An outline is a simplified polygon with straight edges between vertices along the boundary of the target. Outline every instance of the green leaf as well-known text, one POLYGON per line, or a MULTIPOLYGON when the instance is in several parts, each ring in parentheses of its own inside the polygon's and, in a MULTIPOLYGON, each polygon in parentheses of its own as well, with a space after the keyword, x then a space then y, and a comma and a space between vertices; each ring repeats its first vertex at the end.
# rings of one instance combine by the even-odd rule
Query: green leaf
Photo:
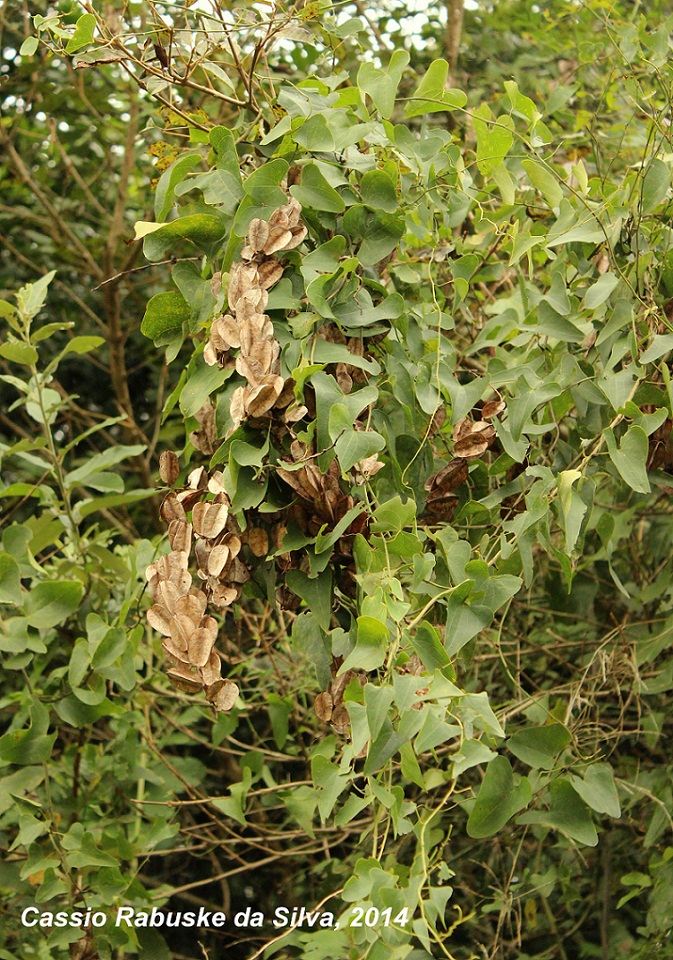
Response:
POLYGON ((15 560, 7 552, 0 552, 0 603, 11 603, 17 605, 21 605, 24 595, 21 587, 19 567, 15 560))
POLYGON ((394 183, 387 174, 379 170, 367 172, 363 177, 360 184, 362 203, 374 209, 380 209, 393 214, 400 206, 394 183))
POLYGON ((558 207, 563 197, 563 192, 558 177, 554 176, 548 166, 530 158, 526 158, 521 162, 532 184, 543 196, 546 201, 552 209, 558 207))
POLYGON ((642 493, 649 493, 651 488, 647 474, 646 464, 649 450, 647 435, 641 426, 632 424, 624 435, 618 449, 612 428, 606 428, 604 434, 610 457, 614 465, 623 479, 634 491, 642 493))
POLYGON ((673 334, 656 334, 649 347, 641 354, 640 359, 641 363, 650 363, 658 359, 673 350, 673 334))
POLYGON ((523 806, 530 802, 531 790, 529 782, 523 778, 515 791, 512 769, 508 760, 502 756, 496 756, 488 765, 476 800, 467 822, 467 832, 470 837, 480 839, 495 835, 523 806))
POLYGON ((331 616, 332 602, 332 575, 329 569, 321 573, 315 578, 309 578, 307 574, 299 570, 290 570, 286 575, 286 583, 290 590, 302 599, 315 616, 320 626, 325 630, 329 629, 331 616))
POLYGON ((387 655, 390 636, 388 628, 385 624, 371 616, 362 616, 357 618, 357 633, 355 647, 340 667, 339 676, 351 669, 373 670, 382 665, 385 661, 387 655))
POLYGON ((82 466, 66 474, 65 479, 66 485, 70 488, 80 484, 88 485, 87 480, 109 467, 117 464, 129 458, 137 456, 143 452, 146 448, 144 444, 126 445, 121 444, 109 448, 87 459, 82 466))
POLYGON ((148 260, 157 261, 164 259, 169 250, 181 241, 186 242, 199 249, 207 248, 223 239, 226 231, 226 222, 223 217, 210 214, 201 213, 181 217, 164 224, 157 224, 140 221, 136 223, 136 239, 144 238, 143 251, 148 260))
POLYGON ((448 110, 453 110, 463 107, 467 101, 467 96, 463 91, 455 89, 446 90, 449 73, 449 63, 443 59, 439 59, 432 62, 421 80, 405 110, 405 117, 410 118, 425 114, 448 110))
POLYGON ((516 822, 520 824, 538 824, 550 827, 565 834, 573 840, 588 846, 596 846, 598 839, 595 827, 588 807, 566 779, 554 781, 550 786, 551 802, 551 809, 547 811, 531 811, 520 816, 516 822))
POLYGON ((302 167, 301 184, 290 187, 290 193, 305 207, 325 212, 340 213, 344 211, 345 207, 344 200, 334 188, 327 181, 315 163, 309 163, 302 167))
POLYGON ((189 376, 180 396, 179 405, 184 417, 192 417, 199 411, 210 395, 218 389, 232 373, 231 368, 221 368, 217 365, 210 366, 206 364, 201 356, 198 361, 194 372, 189 376))
POLYGON ((13 362, 28 366, 32 366, 36 364, 39 356, 37 350, 32 346, 28 344, 20 342, 11 342, 0 345, 0 356, 13 362))
POLYGON ((394 108, 396 87, 392 78, 369 61, 365 61, 360 66, 357 77, 357 85, 362 92, 370 97, 380 115, 385 119, 389 118, 394 108))
POLYGON ((312 757, 311 766, 312 778, 318 790, 318 810, 323 821, 330 815, 339 796, 347 786, 351 778, 350 775, 340 773, 339 768, 324 756, 319 755, 312 757))
POLYGON ((293 138, 298 145, 302 146, 311 153, 332 152, 336 149, 334 135, 324 114, 321 113, 308 118, 299 128, 293 138))
POLYGON ((477 138, 477 164, 480 172, 486 176, 490 175, 497 166, 501 164, 513 143, 514 136, 512 131, 513 123, 511 116, 501 116, 495 119, 488 105, 484 103, 476 110, 472 114, 475 131, 477 138))
POLYGON ((31 719, 30 725, 27 729, 9 732, 0 738, 0 759, 6 762, 25 766, 44 763, 49 760, 53 746, 57 736, 56 732, 50 735, 46 734, 49 727, 49 710, 38 701, 34 701, 31 707, 30 715, 31 719))
POLYGON ((404 220, 401 216, 380 211, 373 211, 363 204, 354 204, 343 217, 343 228, 346 235, 360 243, 358 257, 363 266, 372 266, 383 259, 396 248, 405 231, 404 220))
POLYGON ((188 322, 191 314, 190 308, 179 291, 169 291, 153 296, 148 302, 141 325, 141 333, 156 343, 160 341, 164 343, 181 333, 183 324, 188 322))
POLYGON ((155 216, 157 222, 163 223, 175 202, 175 187, 182 182, 190 171, 201 162, 202 158, 201 154, 195 153, 188 153, 180 156, 165 170, 159 179, 155 192, 155 216))
POLYGON ((587 770, 583 778, 575 776, 570 776, 570 782, 576 791, 589 807, 598 813, 607 815, 613 818, 619 818, 621 814, 620 804, 615 783, 613 770, 609 764, 601 763, 594 763, 587 770))
POLYGON ((370 746, 365 764, 362 772, 367 776, 372 774, 383 767, 386 762, 397 753, 404 743, 408 741, 409 737, 399 730, 394 729, 391 723, 387 722, 379 734, 370 746))
POLYGON ((654 158, 649 165, 642 182, 642 215, 651 214, 666 196, 671 182, 671 172, 669 164, 658 158, 654 158))
POLYGON ((453 671, 451 659, 447 653, 437 629, 426 621, 422 621, 417 628, 411 642, 414 650, 430 674, 437 669, 453 671))
POLYGON ((19 53, 21 57, 32 57, 37 51, 39 44, 39 39, 35 36, 31 36, 24 40, 20 48, 19 53))
POLYGON ((96 29, 96 17, 92 14, 87 13, 78 18, 73 35, 66 45, 66 53, 70 54, 75 52, 81 48, 88 45, 93 42, 95 27, 96 29))
POLYGON ((336 442, 335 449, 342 472, 347 474, 356 463, 384 449, 386 445, 385 439, 379 434, 373 431, 356 431, 351 429, 343 433, 336 442))
POLYGON ((379 505, 373 513, 370 528, 373 533, 388 532, 398 532, 407 527, 414 525, 416 518, 417 506, 415 501, 409 498, 402 501, 401 496, 395 496, 379 505))
POLYGON ((512 754, 534 769, 552 770, 557 757, 570 741, 572 737, 566 727, 559 723, 537 727, 530 727, 517 732, 507 741, 507 746, 512 754))
POLYGON ((29 625, 41 629, 46 629, 62 623, 78 609, 83 593, 83 585, 76 581, 46 581, 37 584, 26 596, 24 606, 27 621, 29 625))
POLYGON ((606 272, 586 291, 583 301, 583 308, 590 310, 594 310, 606 301, 619 283, 619 278, 610 272, 606 272))

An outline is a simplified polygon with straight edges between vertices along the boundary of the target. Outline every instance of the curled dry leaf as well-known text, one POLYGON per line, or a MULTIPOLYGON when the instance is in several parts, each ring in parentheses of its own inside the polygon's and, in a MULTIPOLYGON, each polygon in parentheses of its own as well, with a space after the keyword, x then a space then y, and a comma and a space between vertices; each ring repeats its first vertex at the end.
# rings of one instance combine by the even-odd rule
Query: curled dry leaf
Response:
POLYGON ((178 458, 174 451, 166 450, 161 453, 159 461, 159 472, 161 480, 167 485, 172 486, 178 478, 180 470, 178 458))

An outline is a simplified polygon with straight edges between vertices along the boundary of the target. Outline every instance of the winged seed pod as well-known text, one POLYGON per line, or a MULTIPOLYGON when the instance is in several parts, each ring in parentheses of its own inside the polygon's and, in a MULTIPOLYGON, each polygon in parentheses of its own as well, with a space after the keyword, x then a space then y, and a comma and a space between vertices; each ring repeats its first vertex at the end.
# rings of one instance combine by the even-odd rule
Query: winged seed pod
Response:
POLYGON ((268 291, 283 275, 283 265, 272 256, 299 246, 308 232, 300 219, 301 205, 293 198, 288 203, 274 212, 267 222, 259 217, 252 220, 248 229, 247 242, 241 250, 241 260, 232 265, 227 296, 229 311, 213 320, 209 337, 204 349, 204 360, 209 365, 222 367, 231 362, 230 350, 240 349, 235 361, 236 370, 247 383, 235 390, 230 403, 230 413, 235 427, 246 419, 265 416, 277 405, 285 386, 285 381, 279 374, 280 345, 275 338, 271 319, 264 313, 268 300, 268 291))
POLYGON ((167 673, 172 684, 184 692, 193 694, 203 690, 208 701, 219 711, 231 710, 239 694, 238 685, 221 677, 221 659, 215 648, 218 632, 217 620, 206 613, 209 599, 215 607, 225 611, 240 597, 242 585, 250 576, 247 567, 237 558, 241 548, 240 529, 229 511, 230 503, 224 487, 222 471, 215 471, 210 477, 202 466, 189 473, 186 490, 168 493, 161 507, 161 516, 167 524, 171 551, 147 567, 148 592, 155 602, 147 612, 148 623, 163 637, 162 648, 170 664, 167 673), (200 585, 195 587, 188 566, 193 547, 200 585))

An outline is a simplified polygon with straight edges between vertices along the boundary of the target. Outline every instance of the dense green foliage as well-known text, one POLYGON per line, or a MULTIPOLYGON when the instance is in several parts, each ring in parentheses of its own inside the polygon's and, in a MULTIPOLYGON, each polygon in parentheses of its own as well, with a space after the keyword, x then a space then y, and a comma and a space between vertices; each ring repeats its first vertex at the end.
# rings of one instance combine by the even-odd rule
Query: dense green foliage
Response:
POLYGON ((4 655, 0 887, 8 896, 0 952, 6 958, 252 957, 422 960, 429 958, 672 957, 673 795, 670 754, 673 621, 671 535, 673 287, 670 17, 635 5, 508 2, 466 11, 458 67, 450 72, 444 9, 431 9, 415 43, 401 7, 210 4, 64 5, 32 18, 6 53, 2 230, 1 428, 3 531, 0 555, 0 642, 4 655), (21 927, 23 909, 222 911, 225 928, 163 931, 146 926, 21 927), (330 910, 338 927, 272 927, 278 905, 330 910), (249 907, 266 913, 265 925, 236 928, 230 918, 249 907))

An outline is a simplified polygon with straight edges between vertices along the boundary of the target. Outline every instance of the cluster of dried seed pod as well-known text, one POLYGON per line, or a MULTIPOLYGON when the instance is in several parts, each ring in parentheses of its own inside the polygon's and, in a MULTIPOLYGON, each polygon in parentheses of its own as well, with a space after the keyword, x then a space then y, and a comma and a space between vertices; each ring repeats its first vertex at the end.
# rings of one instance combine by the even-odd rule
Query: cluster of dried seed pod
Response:
POLYGON ((283 275, 283 265, 273 258, 273 254, 290 250, 302 243, 307 231, 300 219, 301 205, 293 199, 272 214, 268 221, 258 218, 252 220, 248 231, 247 242, 241 252, 242 259, 232 266, 227 296, 230 313, 217 317, 212 324, 209 339, 203 352, 206 364, 224 366, 229 360, 229 351, 237 348, 236 370, 248 382, 234 392, 231 402, 231 416, 236 426, 246 419, 263 416, 277 404, 286 383, 279 373, 280 345, 275 338, 271 320, 264 312, 268 303, 268 291, 283 275))
MULTIPOLYGON (((428 493, 426 504, 426 513, 434 522, 447 522, 451 520, 459 498, 454 492, 468 477, 468 461, 478 459, 492 446, 496 438, 496 430, 489 421, 504 411, 505 403, 501 398, 485 402, 480 411, 481 419, 474 421, 467 417, 459 421, 453 429, 454 453, 453 459, 425 482, 425 489, 428 493)), ((438 416, 436 412, 431 425, 433 426, 438 416)), ((444 419, 443 415, 439 420, 440 427, 444 419)))
POLYGON ((321 721, 329 723, 338 734, 347 734, 350 728, 350 717, 344 699, 344 694, 350 681, 355 678, 362 687, 367 683, 367 676, 360 671, 348 670, 339 677, 338 671, 343 661, 341 657, 333 658, 332 669, 333 678, 326 689, 315 698, 314 707, 316 714, 321 721))
MULTIPOLYGON (((161 505, 161 514, 168 527, 170 552, 147 567, 148 591, 155 602, 148 612, 148 623, 163 636, 163 650, 172 664, 167 674, 172 683, 185 692, 194 693, 204 689, 207 698, 219 712, 231 709, 238 695, 238 685, 221 677, 221 659, 215 648, 218 632, 217 620, 205 613, 209 602, 224 610, 240 597, 242 585, 249 577, 247 567, 237 558, 241 548, 240 530, 229 510, 229 500, 222 483, 222 474, 217 470, 210 478, 204 468, 200 466, 189 475, 187 486, 182 490, 169 492, 161 505), (195 586, 188 567, 193 545, 201 586, 195 586)), ((175 483, 179 474, 178 458, 171 450, 161 455, 160 472, 162 480, 170 486, 175 483)))

